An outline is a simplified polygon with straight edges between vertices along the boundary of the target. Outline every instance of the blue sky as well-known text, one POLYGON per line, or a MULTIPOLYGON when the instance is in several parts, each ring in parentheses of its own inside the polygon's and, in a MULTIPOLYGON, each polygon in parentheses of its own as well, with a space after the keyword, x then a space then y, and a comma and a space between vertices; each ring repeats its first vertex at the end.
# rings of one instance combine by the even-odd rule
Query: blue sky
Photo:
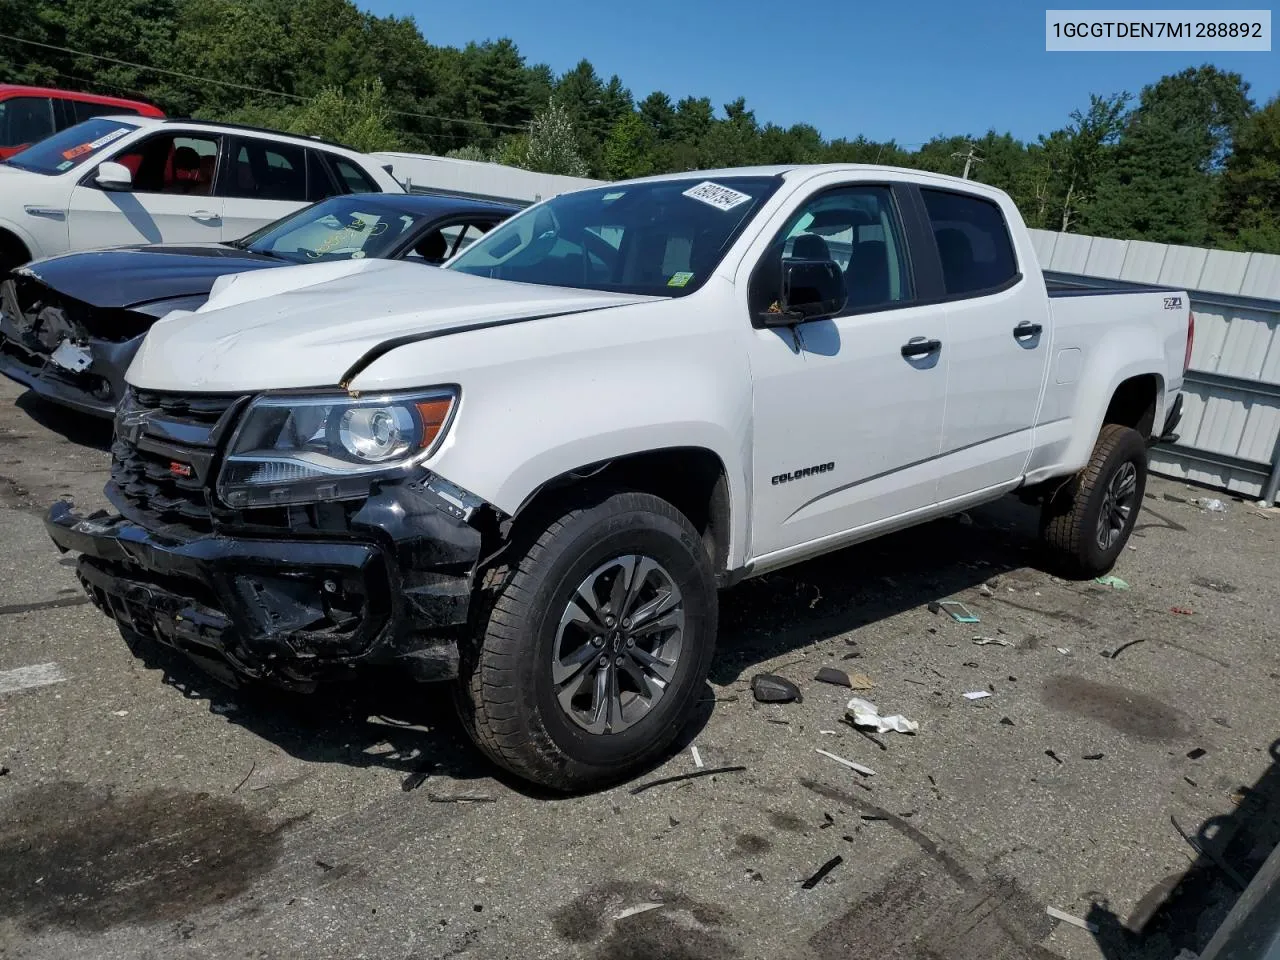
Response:
MULTIPOLYGON (((1027 140, 1065 124, 1071 110, 1087 104, 1089 93, 1134 92, 1163 75, 1206 62, 1244 75, 1259 106, 1280 92, 1280 55, 1270 53, 1047 53, 1044 49, 1045 4, 991 0, 918 0, 908 3, 831 0, 817 4, 767 0, 555 0, 539 3, 528 0, 356 0, 365 9, 378 14, 413 15, 423 35, 432 43, 462 46, 469 42, 511 36, 530 63, 546 62, 559 74, 586 56, 604 78, 616 72, 638 99, 658 88, 676 99, 686 95, 708 96, 717 107, 742 95, 762 123, 811 122, 828 138, 859 135, 911 145, 939 134, 981 134, 991 127, 1027 140)), ((1223 9, 1263 5, 1246 3, 1216 5, 1223 9)), ((1095 10, 1104 5, 1096 2, 1080 5, 1095 10)), ((1200 0, 1199 10, 1215 6, 1200 0)))

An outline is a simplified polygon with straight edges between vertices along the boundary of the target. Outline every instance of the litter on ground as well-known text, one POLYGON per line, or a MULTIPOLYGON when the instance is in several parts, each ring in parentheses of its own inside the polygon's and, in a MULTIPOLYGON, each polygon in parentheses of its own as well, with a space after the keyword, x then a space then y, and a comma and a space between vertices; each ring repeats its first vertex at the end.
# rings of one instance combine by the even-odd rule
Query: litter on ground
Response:
POLYGON ((700 769, 704 767, 704 764, 696 745, 691 747, 691 754, 695 767, 700 769))
POLYGON ((947 600, 945 601, 931 601, 928 606, 929 610, 934 613, 945 612, 957 622, 964 623, 980 623, 980 618, 971 611, 960 601, 947 600))
POLYGON ((971 641, 977 645, 988 645, 1011 646, 1011 641, 1002 638, 984 637, 976 637, 971 641))
POLYGON ((919 723, 908 719, 901 715, 881 716, 875 704, 864 699, 855 697, 848 702, 846 712, 856 726, 870 728, 880 733, 895 732, 906 734, 916 734, 919 729, 919 723))
POLYGON ((1091 922, 1075 916, 1066 913, 1051 906, 1046 908, 1046 913, 1053 918, 1080 928, 1092 933, 1098 932, 1098 926, 1091 922))
POLYGON ((816 752, 821 755, 837 762, 865 776, 871 776, 875 775, 875 771, 870 768, 821 749, 817 749, 816 752))
POLYGON ((810 890, 817 886, 832 870, 843 862, 842 856, 837 855, 825 863, 810 877, 802 883, 801 888, 805 890, 810 890))
POLYGON ((1130 585, 1121 578, 1111 575, 1096 577, 1095 582, 1101 585, 1110 587, 1115 590, 1125 591, 1130 590, 1130 585))
POLYGON ((771 703, 802 702, 803 698, 799 688, 792 682, 782 677, 769 674, 758 674, 753 677, 751 682, 753 695, 757 701, 771 703))
POLYGON ((967 692, 963 695, 967 700, 974 701, 992 697, 992 693, 988 691, 975 691, 971 692, 967 692))

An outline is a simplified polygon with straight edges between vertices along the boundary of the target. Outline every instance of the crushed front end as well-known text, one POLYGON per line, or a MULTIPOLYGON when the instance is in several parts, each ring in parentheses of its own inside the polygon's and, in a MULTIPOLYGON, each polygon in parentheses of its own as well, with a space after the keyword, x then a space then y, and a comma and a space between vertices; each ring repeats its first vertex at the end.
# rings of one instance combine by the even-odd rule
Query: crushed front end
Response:
POLYGON ((124 375, 155 317, 135 310, 98 308, 61 294, 42 282, 30 269, 21 268, 0 285, 0 373, 52 401, 98 416, 110 418, 125 387, 124 375))
POLYGON ((63 502, 54 506, 45 521, 58 548, 79 553, 78 575, 91 600, 126 631, 179 649, 223 679, 255 678, 302 690, 363 663, 398 663, 420 680, 448 679, 458 674, 458 640, 468 619, 473 578, 482 550, 482 530, 497 514, 474 498, 418 465, 371 477, 360 489, 345 486, 338 497, 302 503, 231 505, 219 493, 218 478, 254 398, 248 396, 163 394, 129 389, 117 414, 111 478, 105 493, 117 512, 80 516, 63 502))

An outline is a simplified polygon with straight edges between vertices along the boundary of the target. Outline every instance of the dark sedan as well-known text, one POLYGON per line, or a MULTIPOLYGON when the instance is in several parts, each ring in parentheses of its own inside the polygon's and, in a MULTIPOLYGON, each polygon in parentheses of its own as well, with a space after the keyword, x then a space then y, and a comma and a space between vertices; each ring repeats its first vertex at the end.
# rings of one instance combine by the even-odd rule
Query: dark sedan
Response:
POLYGON ((518 206, 445 196, 381 193, 335 196, 305 208, 236 242, 192 245, 144 245, 74 253, 38 261, 16 269, 0 287, 0 372, 45 398, 88 413, 110 417, 123 390, 125 373, 149 327, 172 310, 194 310, 205 302, 214 283, 221 276, 266 268, 365 257, 441 263, 517 211, 518 206))

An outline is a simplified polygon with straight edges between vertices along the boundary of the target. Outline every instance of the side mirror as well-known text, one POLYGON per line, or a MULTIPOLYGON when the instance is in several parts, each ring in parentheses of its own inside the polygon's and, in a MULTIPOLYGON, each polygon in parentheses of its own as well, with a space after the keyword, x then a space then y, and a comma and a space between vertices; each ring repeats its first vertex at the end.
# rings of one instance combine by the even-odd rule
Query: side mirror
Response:
POLYGON ((788 326, 811 320, 827 318, 839 313, 846 305, 848 297, 844 274, 834 260, 818 261, 783 261, 782 294, 778 311, 761 314, 761 318, 767 326, 788 326))
POLYGON ((97 185, 105 190, 129 190, 132 186, 132 174, 128 167, 122 164, 110 161, 105 161, 99 165, 95 174, 94 181, 97 185))

